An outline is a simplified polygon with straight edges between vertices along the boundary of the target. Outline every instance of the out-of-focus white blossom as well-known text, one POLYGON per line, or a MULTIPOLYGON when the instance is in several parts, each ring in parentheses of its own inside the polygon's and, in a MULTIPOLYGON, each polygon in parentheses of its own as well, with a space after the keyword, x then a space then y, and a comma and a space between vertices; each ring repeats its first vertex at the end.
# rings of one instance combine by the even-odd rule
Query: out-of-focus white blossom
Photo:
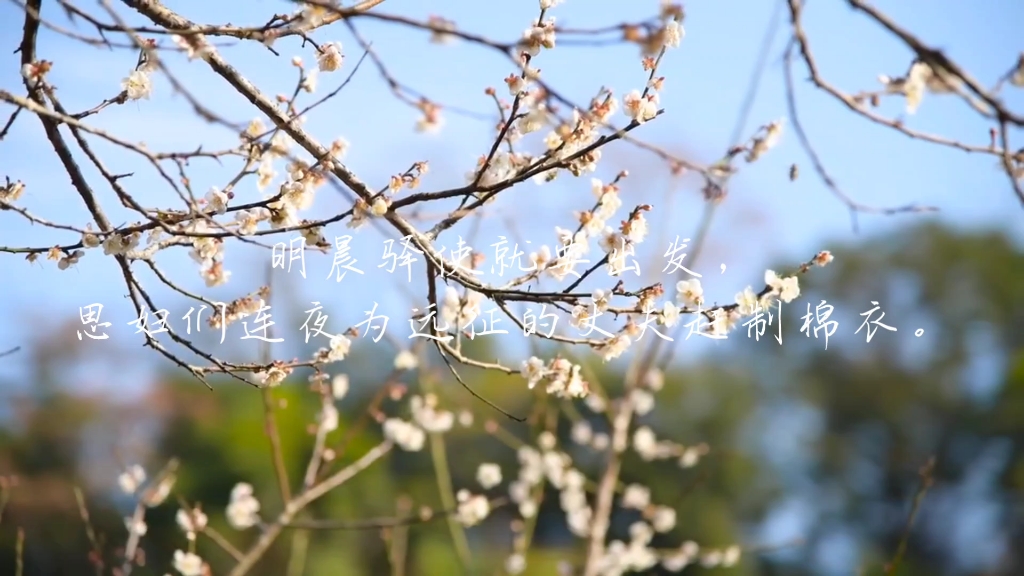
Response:
POLYGON ((478 483, 486 490, 494 487, 501 483, 502 479, 502 474, 500 466, 494 463, 484 463, 479 465, 476 476, 478 483))
POLYGON ((321 44, 319 53, 317 57, 319 70, 326 72, 332 72, 341 68, 344 58, 342 51, 342 46, 340 42, 335 41, 321 44))
POLYGON ((645 387, 654 392, 660 391, 664 385, 664 372, 660 369, 656 367, 652 367, 644 374, 643 383, 645 387))
POLYGON ((814 264, 820 267, 823 267, 832 262, 834 258, 830 251, 822 251, 817 254, 814 259, 814 264))
POLYGON ((725 549, 722 555, 721 565, 724 567, 730 567, 735 565, 739 560, 741 556, 741 551, 740 547, 736 545, 732 545, 725 549))
POLYGON ((701 557, 700 562, 703 567, 708 568, 713 568, 719 566, 721 563, 723 556, 722 552, 718 550, 709 550, 701 557))
POLYGON ((668 21, 665 25, 663 30, 664 46, 675 48, 679 46, 685 34, 685 32, 681 24, 677 21, 673 19, 668 21))
POLYGON ((148 527, 145 521, 140 518, 136 520, 133 516, 124 518, 125 525, 130 534, 133 533, 141 537, 147 533, 148 527))
POLYGON ((408 350, 401 350, 396 356, 394 362, 394 367, 398 370, 413 370, 417 368, 419 364, 418 359, 415 354, 408 350))
POLYGON ((130 466, 122 473, 118 477, 118 484, 123 493, 131 495, 135 493, 146 479, 146 474, 144 469, 140 466, 136 464, 130 466))
POLYGON ((520 574, 526 569, 526 560, 524 555, 519 553, 515 553, 506 558, 504 565, 506 573, 514 575, 520 574))
POLYGON ((629 336, 623 333, 619 333, 606 341, 597 351, 606 362, 619 357, 629 348, 633 341, 629 336))
POLYGON ((655 400, 654 396, 651 392, 638 388, 634 388, 630 393, 630 399, 635 413, 640 416, 648 414, 655 407, 655 400))
POLYGON ((208 523, 208 517, 198 507, 191 510, 183 509, 179 509, 176 514, 175 518, 178 525, 185 533, 189 540, 194 540, 197 532, 203 531, 208 523))
POLYGON ((741 292, 736 294, 735 299, 738 306, 737 311, 740 315, 747 316, 753 315, 759 306, 760 304, 760 300, 752 288, 748 286, 741 292))
POLYGON ((385 437, 407 451, 418 451, 422 449, 425 443, 426 435, 423 429, 411 423, 398 418, 391 418, 384 422, 383 429, 385 437))
POLYGON ((441 433, 449 431, 453 427, 455 418, 453 413, 449 411, 438 409, 438 397, 432 393, 425 396, 413 396, 410 400, 410 406, 414 422, 428 432, 441 433))
POLYGON ((571 431, 571 437, 574 442, 581 445, 585 445, 589 444, 593 436, 593 431, 590 423, 585 420, 580 420, 573 425, 571 431))
POLYGON ((648 426, 644 426, 639 428, 634 432, 632 444, 633 448, 644 461, 651 461, 656 457, 657 451, 657 438, 654 432, 648 426))
POLYGON ((332 402, 327 401, 323 403, 322 409, 318 417, 319 425, 320 429, 325 433, 329 433, 335 431, 339 426, 339 412, 332 402))
POLYGON ((622 507, 641 510, 650 504, 650 490, 646 487, 635 483, 627 485, 623 493, 622 502, 622 507))
POLYGON ((462 489, 455 495, 458 502, 456 517, 461 524, 468 527, 478 524, 488 516, 490 512, 490 504, 488 500, 485 496, 471 494, 468 490, 462 489))
POLYGON ((332 396, 333 396, 335 400, 339 400, 345 397, 349 390, 350 384, 349 378, 347 374, 337 374, 332 378, 331 383, 332 396))
POLYGON ((651 520, 651 524, 655 531, 661 533, 669 532, 675 527, 677 518, 676 510, 672 508, 664 506, 660 506, 655 509, 651 520))
POLYGON ((260 522, 259 514, 260 502, 255 498, 252 485, 247 483, 238 483, 232 490, 226 512, 228 522, 234 529, 243 530, 251 527, 260 522))
POLYGON ((202 558, 191 552, 185 552, 181 550, 175 550, 173 560, 173 567, 183 576, 201 576, 203 572, 203 568, 204 564, 202 558))
POLYGON ((558 441, 552 432, 545 430, 538 435, 538 445, 542 450, 549 451, 554 449, 558 441))

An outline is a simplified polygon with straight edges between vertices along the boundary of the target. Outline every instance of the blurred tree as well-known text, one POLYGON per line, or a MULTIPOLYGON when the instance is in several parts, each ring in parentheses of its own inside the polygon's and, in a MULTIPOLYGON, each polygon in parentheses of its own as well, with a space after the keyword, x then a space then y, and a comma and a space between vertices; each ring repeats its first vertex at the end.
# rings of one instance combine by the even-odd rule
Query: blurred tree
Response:
MULTIPOLYGON (((833 563, 814 561, 835 552, 837 542, 853 546, 850 557, 869 574, 880 574, 905 537, 908 514, 923 482, 918 472, 934 456, 936 465, 897 574, 930 576, 944 574, 1011 575, 1024 573, 1024 518, 1021 495, 1024 484, 1024 293, 1024 253, 1005 236, 993 232, 968 234, 928 224, 860 244, 835 247, 835 264, 805 276, 802 297, 785 311, 783 325, 788 327, 785 346, 756 344, 755 368, 771 376, 773 401, 795 421, 805 412, 810 435, 799 476, 788 472, 790 495, 800 490, 813 507, 808 544, 798 561, 780 574, 817 574, 833 563), (824 327, 813 338, 818 319, 810 320, 810 336, 795 331, 823 300, 835 307, 831 319, 840 322, 825 351, 824 327), (896 328, 894 332, 880 327, 868 343, 869 325, 859 328, 876 302, 881 309, 869 318, 896 328)), ((791 469, 800 462, 782 458, 780 468, 791 469)))

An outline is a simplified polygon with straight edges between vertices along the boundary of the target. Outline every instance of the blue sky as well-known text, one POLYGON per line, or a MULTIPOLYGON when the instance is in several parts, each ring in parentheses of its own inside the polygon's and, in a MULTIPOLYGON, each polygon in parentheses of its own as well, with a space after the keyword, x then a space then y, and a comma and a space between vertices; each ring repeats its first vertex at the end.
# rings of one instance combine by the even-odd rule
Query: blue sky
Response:
MULTIPOLYGON (((443 46, 428 43, 428 33, 376 21, 356 20, 355 25, 399 81, 444 105, 445 128, 436 136, 412 131, 419 112, 395 100, 368 60, 338 97, 311 113, 307 128, 325 144, 341 135, 351 143, 347 165, 375 187, 418 160, 431 162, 421 191, 458 186, 491 139, 493 105, 483 88, 497 86, 512 69, 499 53, 461 42, 443 46)), ((857 117, 807 83, 799 61, 795 69, 802 123, 826 165, 845 192, 865 205, 893 206, 916 202, 940 207, 939 215, 861 216, 860 235, 883 233, 916 219, 937 218, 961 226, 1006 228, 1021 236, 1021 209, 994 157, 968 154, 915 141, 857 117)), ((830 241, 854 238, 848 211, 816 177, 789 124, 780 145, 736 176, 712 226, 709 245, 698 266, 712 299, 725 300, 748 284, 758 284, 768 263, 803 260, 830 241), (801 165, 801 178, 790 183, 787 170, 792 162, 801 165)), ((661 97, 665 114, 633 134, 697 162, 712 163, 727 149, 775 2, 689 2, 682 47, 668 52, 660 73, 668 78, 661 97)), ((134 319, 113 260, 92 252, 73 269, 61 272, 50 262, 27 264, 17 256, 2 255, 17 279, 4 281, 0 312, 8 320, 0 330, 0 348, 27 343, 23 327, 29 321, 51 323, 76 317, 79 307, 99 301, 113 325, 111 341, 89 344, 134 346, 140 341, 127 324, 134 319)), ((1024 7, 1010 0, 974 4, 918 1, 882 2, 878 6, 990 84, 1013 64, 1021 47, 1013 38, 1024 7)), ((907 48, 841 2, 820 1, 805 8, 805 27, 820 68, 830 81, 849 92, 876 88, 878 74, 901 75, 912 56, 907 48)), ((308 254, 306 279, 281 279, 305 301, 322 301, 337 325, 353 325, 378 299, 398 339, 407 335, 407 281, 380 268, 383 236, 365 227, 351 243, 363 276, 349 274, 342 283, 327 280, 333 256, 308 254)), ((652 259, 671 239, 693 237, 702 209, 698 179, 673 180, 655 157, 619 142, 606 150, 606 161, 594 176, 607 180, 624 167, 632 173, 623 186, 624 211, 641 202, 655 205, 644 275, 658 272, 664 262, 652 259)), ((235 133, 197 118, 164 77, 156 78, 153 98, 110 108, 89 119, 92 125, 159 151, 226 148, 236 142, 235 133)), ((471 221, 442 236, 441 244, 453 248, 460 235, 490 255, 489 245, 511 232, 502 219, 514 218, 514 236, 536 245, 554 242, 554 225, 571 226, 571 212, 589 204, 589 178, 564 177, 546 186, 523 185, 515 200, 499 199, 475 237, 471 221)), ((28 185, 20 204, 47 220, 83 226, 88 218, 34 118, 23 114, 1 146, 6 174, 28 185)), ((56 63, 49 77, 69 110, 84 110, 113 95, 136 61, 135 51, 91 48, 45 29, 40 32, 39 55, 56 63)), ((574 47, 566 34, 557 48, 536 61, 548 83, 583 104, 604 85, 621 94, 644 85, 636 46, 574 47)), ((276 43, 280 58, 259 46, 221 47, 227 59, 267 94, 290 93, 298 73, 287 61, 295 54, 315 63, 313 49, 293 39, 276 43)), ((443 13, 462 29, 503 41, 513 41, 536 14, 535 1, 503 2, 499 18, 489 3, 449 1, 443 13)), ((199 61, 189 63, 178 53, 163 57, 180 81, 209 108, 240 125, 255 117, 255 110, 199 61)), ((987 126, 955 99, 929 95, 916 115, 906 119, 907 126, 976 144, 987 143, 987 126)), ((764 123, 787 116, 781 55, 788 37, 784 10, 744 134, 748 136, 764 123)), ((643 19, 657 10, 658 2, 567 1, 552 12, 560 24, 580 29, 643 19)), ((114 173, 135 172, 126 183, 143 205, 173 205, 178 198, 139 157, 98 140, 94 145, 114 173)), ((212 292, 214 298, 235 298, 257 286, 270 254, 231 243, 226 253, 233 280, 212 292)), ((261 2, 248 14, 238 14, 237 4, 183 1, 171 6, 195 22, 256 23, 271 11, 285 12, 287 2, 261 2)), ((6 212, 0 234, 0 246, 32 246, 76 241, 75 234, 50 231, 6 212)), ((318 94, 304 96, 307 104, 340 83, 362 53, 343 24, 315 33, 317 41, 341 40, 347 57, 343 71, 320 75, 318 94)), ((197 159, 187 169, 197 193, 226 184, 239 165, 197 159)), ((203 286, 193 265, 180 249, 161 262, 166 271, 191 289, 203 286)), ((180 331, 189 305, 142 272, 180 331)), ((323 217, 344 208, 346 202, 326 186, 307 217, 323 217)), ((114 222, 133 221, 89 167, 99 197, 114 222)), ((424 20, 431 12, 408 0, 389 0, 378 9, 424 20)), ((19 91, 17 56, 5 53, 0 60, 0 85, 19 91)), ((20 37, 20 17, 12 3, 0 7, 3 37, 20 37)), ((237 202, 261 199, 251 179, 236 188, 237 202)), ((901 115, 901 100, 883 101, 882 113, 901 115)), ((294 330, 303 320, 276 316, 284 330, 294 330)), ((1024 103, 1021 90, 1005 93, 1011 106, 1024 103)), ((347 231, 338 226, 327 229, 328 240, 347 231)), ((50 12, 53 23, 69 26, 62 14, 50 12)), ((139 17, 124 9, 121 16, 141 24, 139 17)), ((95 37, 84 23, 76 31, 95 37)))
MULTIPOLYGON (((346 164, 376 188, 417 160, 431 162, 421 190, 438 190, 459 185, 491 140, 493 105, 483 88, 498 87, 513 68, 497 53, 463 43, 446 46, 431 45, 425 32, 363 19, 354 22, 397 80, 444 105, 445 128, 437 135, 415 134, 416 111, 395 100, 369 61, 336 99, 314 111, 305 127, 324 144, 341 135, 352 144, 346 164), (456 108, 474 111, 476 116, 458 116, 456 108)), ((994 157, 973 155, 916 141, 852 115, 837 101, 806 83, 804 66, 795 65, 801 122, 833 177, 848 194, 867 206, 895 206, 915 202, 940 207, 936 215, 861 216, 860 235, 880 234, 931 217, 961 227, 1007 229, 1024 242, 1024 215, 994 157)), ((713 224, 708 248, 698 266, 712 300, 726 300, 748 284, 759 285, 765 266, 782 261, 801 262, 831 241, 854 239, 848 211, 817 178, 788 123, 781 144, 737 176, 713 224), (792 162, 801 165, 801 178, 791 183, 787 173, 792 162)), ((668 78, 661 97, 665 114, 633 134, 703 164, 716 160, 733 143, 729 139, 776 2, 689 1, 683 44, 668 54, 660 73, 668 78)), ((77 317, 79 307, 99 301, 113 326, 109 342, 80 342, 65 334, 75 346, 101 346, 133 352, 128 362, 95 364, 81 374, 81 388, 110 388, 129 395, 141 375, 167 365, 152 352, 138 353, 142 339, 126 324, 134 318, 113 260, 95 252, 69 271, 59 271, 52 262, 25 263, 20 257, 0 253, 5 273, 0 286, 0 350, 31 343, 34 334, 77 317)), ((876 5, 990 85, 1011 67, 1022 49, 1018 24, 1024 20, 1024 4, 1016 1, 886 0, 876 5)), ((356 234, 353 254, 365 276, 349 275, 340 283, 327 280, 332 256, 307 256, 307 279, 277 274, 280 291, 297 296, 298 312, 274 311, 283 335, 300 342, 303 303, 320 300, 329 312, 331 326, 351 326, 377 301, 391 317, 388 330, 400 340, 408 333, 405 273, 380 270, 383 238, 367 227, 356 234)), ((878 88, 878 74, 902 75, 913 56, 905 46, 838 0, 812 0, 805 10, 804 25, 823 75, 847 92, 878 88)), ((624 144, 615 144, 595 177, 608 180, 625 167, 632 175, 623 185, 624 210, 640 202, 654 205, 650 255, 665 249, 662 241, 693 236, 703 207, 699 187, 693 178, 675 183, 653 156, 624 144)), ((159 151, 221 148, 236 143, 235 133, 197 119, 166 79, 157 76, 153 98, 107 109, 88 123, 159 151)), ((23 113, 0 148, 0 172, 28 185, 20 204, 47 220, 83 226, 88 217, 35 119, 23 113)), ((510 231, 502 218, 513 218, 516 234, 537 244, 554 242, 554 225, 570 226, 572 212, 591 203, 589 178, 562 178, 541 188, 525 184, 515 197, 499 199, 476 237, 470 221, 441 238, 451 248, 460 234, 482 249, 510 231)), ((92 48, 44 29, 40 32, 39 56, 56 63, 49 77, 69 111, 85 110, 116 94, 137 59, 134 51, 92 48)), ((536 60, 547 82, 582 104, 604 85, 621 95, 644 84, 636 46, 578 47, 562 36, 558 47, 536 60)), ((514 41, 537 14, 536 1, 485 2, 449 0, 438 11, 463 29, 502 41, 514 41)), ((220 47, 226 58, 267 94, 291 93, 298 73, 287 61, 296 54, 314 63, 314 50, 293 39, 276 43, 280 58, 258 46, 220 47)), ((164 57, 180 81, 214 111, 241 125, 257 112, 202 64, 170 53, 164 57)), ((987 144, 988 127, 958 100, 929 95, 907 126, 975 144, 987 144)), ((580 29, 643 19, 658 9, 658 1, 568 0, 553 11, 558 23, 580 29)), ((125 183, 143 206, 172 206, 177 197, 139 157, 96 140, 95 146, 114 173, 135 172, 125 183)), ((787 115, 781 57, 788 35, 783 14, 745 133, 787 115)), ((234 3, 179 0, 167 4, 194 22, 256 24, 289 7, 283 2, 234 3)), ((270 255, 232 243, 226 249, 232 281, 210 293, 216 299, 236 298, 258 286, 270 255)), ((13 39, 20 38, 22 17, 14 3, 0 3, 0 37, 10 39, 0 54, 0 86, 15 93, 22 91, 13 39)), ((41 246, 78 241, 76 236, 33 226, 10 212, 0 214, 0 246, 41 246)), ((321 75, 318 95, 338 85, 361 55, 356 42, 343 24, 313 34, 318 42, 341 40, 347 59, 342 72, 321 75)), ((187 172, 198 192, 226 184, 238 166, 193 160, 187 172)), ((142 271, 142 277, 179 331, 189 306, 142 271)), ((161 262, 166 271, 189 288, 202 288, 196 267, 179 249, 161 262)), ((131 221, 93 170, 86 170, 113 222, 131 221)), ((411 0, 387 0, 378 10, 426 20, 430 10, 411 0)), ((796 530, 807 503, 797 500, 773 519, 772 530, 796 530)), ((344 200, 325 187, 308 217, 324 217, 345 208, 344 200)), ((22 360, 0 360, 0 380, 25 374, 22 360)), ((236 188, 236 202, 261 199, 251 180, 236 188)), ((1024 90, 1004 94, 1011 107, 1024 108, 1024 90)), ((901 115, 902 101, 883 101, 882 114, 901 115)), ((69 27, 63 15, 46 5, 53 22, 69 27)), ((337 225, 327 231, 328 238, 349 232, 337 225)), ((81 22, 75 30, 94 37, 94 31, 81 22)), ((143 21, 122 8, 121 15, 136 24, 143 21)), ((678 346, 710 346, 690 340, 678 346)))

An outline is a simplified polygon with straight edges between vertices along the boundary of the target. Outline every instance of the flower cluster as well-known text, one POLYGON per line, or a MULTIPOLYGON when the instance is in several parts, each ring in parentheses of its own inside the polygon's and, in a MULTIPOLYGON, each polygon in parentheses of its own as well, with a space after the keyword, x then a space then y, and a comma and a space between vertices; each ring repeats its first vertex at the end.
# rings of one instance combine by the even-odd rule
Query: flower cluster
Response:
POLYGON ((260 522, 259 512, 261 503, 255 498, 252 485, 243 482, 237 484, 231 491, 229 503, 226 510, 227 520, 232 527, 239 530, 243 530, 256 525, 260 522))
POLYGON ((582 378, 580 365, 575 364, 564 358, 555 358, 547 363, 536 357, 532 357, 522 363, 520 373, 527 380, 528 386, 531 390, 538 382, 547 381, 546 392, 562 398, 576 398, 586 396, 589 392, 589 388, 586 382, 582 378))

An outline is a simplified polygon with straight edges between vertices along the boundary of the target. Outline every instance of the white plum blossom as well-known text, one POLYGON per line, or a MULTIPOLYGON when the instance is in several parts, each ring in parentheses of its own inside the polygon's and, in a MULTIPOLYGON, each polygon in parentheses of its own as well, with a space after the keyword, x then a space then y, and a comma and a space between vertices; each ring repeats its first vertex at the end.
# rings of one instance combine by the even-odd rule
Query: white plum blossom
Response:
POLYGON ((531 56, 537 56, 542 48, 547 49, 553 49, 555 46, 555 22, 553 18, 542 22, 537 22, 523 33, 523 37, 519 45, 521 50, 531 56))
POLYGON ((417 368, 419 364, 419 362, 415 354, 408 350, 402 350, 395 356, 394 365, 395 369, 400 370, 413 370, 417 368))
POLYGON ((501 483, 502 479, 501 467, 497 464, 491 463, 482 463, 478 468, 476 477, 479 484, 485 489, 489 489, 501 483))
POLYGON ((640 455, 643 460, 648 461, 653 460, 657 454, 657 438, 654 432, 648 426, 644 426, 639 428, 634 432, 632 442, 633 449, 640 455))
POLYGON ((517 457, 521 467, 519 473, 519 479, 527 485, 527 487, 533 486, 541 482, 544 476, 544 470, 542 456, 537 450, 530 446, 523 446, 517 450, 517 457))
POLYGON ((834 260, 834 258, 830 251, 825 250, 818 253, 813 260, 815 265, 822 267, 827 265, 834 260))
POLYGON ((602 397, 595 394, 590 394, 583 400, 586 407, 595 413, 603 413, 607 407, 607 401, 602 397))
POLYGON ((183 36, 171 35, 171 39, 177 47, 183 50, 190 61, 197 58, 205 59, 216 51, 203 37, 193 34, 183 36))
POLYGON ((449 286, 446 291, 440 315, 443 321, 450 327, 461 329, 468 327, 481 313, 481 306, 483 299, 483 295, 475 291, 467 290, 465 297, 461 298, 454 287, 449 286))
POLYGON ((255 498, 252 485, 244 482, 237 484, 232 490, 226 512, 228 522, 234 529, 243 530, 255 526, 259 521, 260 502, 255 498))
POLYGON ((203 572, 203 568, 204 564, 201 558, 197 555, 191 552, 185 552, 181 550, 175 550, 173 560, 174 568, 183 576, 201 576, 203 572))
POLYGON ((340 334, 332 337, 329 342, 329 352, 327 358, 329 362, 334 362, 343 360, 349 353, 351 346, 351 340, 345 336, 340 334))
POLYGON ((581 445, 586 445, 590 443, 593 437, 593 431, 591 425, 585 420, 580 420, 573 425, 571 431, 571 437, 574 442, 581 445))
POLYGON ((143 537, 148 531, 148 527, 145 521, 140 518, 138 519, 131 517, 124 518, 125 525, 129 533, 133 533, 143 537))
POLYGON ((222 191, 216 187, 212 187, 205 196, 206 206, 216 214, 222 214, 226 212, 228 202, 230 198, 228 193, 222 191))
POLYGON ((635 483, 627 485, 624 491, 622 499, 622 507, 641 510, 650 504, 650 490, 646 487, 635 483))
POLYGON ((660 506, 655 509, 651 520, 651 524, 655 531, 661 533, 669 532, 675 527, 677 519, 677 514, 675 509, 664 506, 660 506))
POLYGON ((300 85, 301 89, 308 93, 315 93, 318 83, 318 77, 319 69, 312 69, 305 73, 300 85))
POLYGON ((726 548, 722 555, 721 565, 724 567, 730 567, 735 565, 739 561, 741 554, 741 550, 739 546, 733 545, 727 548, 726 548))
POLYGON ((749 285, 744 291, 736 294, 735 299, 738 306, 737 310, 740 315, 747 316, 754 314, 760 305, 760 299, 749 285))
POLYGON ((662 564, 666 569, 672 572, 680 572, 689 565, 695 562, 699 553, 699 547, 694 541, 687 541, 676 550, 663 557, 662 564))
POLYGON ((625 231, 625 236, 628 241, 637 244, 642 242, 648 233, 649 228, 646 220, 644 217, 642 212, 637 212, 636 215, 627 222, 627 231, 625 231))
POLYGON ((121 255, 126 254, 137 247, 141 238, 137 232, 126 236, 116 233, 110 235, 104 240, 102 244, 105 255, 121 255))
POLYGON ((182 508, 177 511, 175 518, 178 525, 185 533, 189 540, 194 540, 197 532, 202 531, 206 526, 208 522, 207 516, 198 508, 194 508, 190 510, 182 508))
POLYGON ((399 446, 404 450, 414 452, 422 449, 424 445, 426 437, 424 430, 414 424, 398 418, 391 418, 384 421, 383 429, 385 437, 399 446))
POLYGON ((719 566, 721 563, 723 556, 722 552, 718 550, 710 550, 702 556, 700 561, 702 566, 706 568, 713 568, 719 566))
POLYGON ((772 269, 765 272, 765 282, 778 296, 784 303, 789 303, 800 295, 799 279, 795 276, 791 276, 784 278, 779 277, 772 269))
POLYGON ((318 417, 320 430, 324 433, 329 433, 335 431, 339 426, 340 415, 335 405, 331 402, 328 401, 323 404, 322 409, 318 417))
POLYGON ((654 396, 651 392, 638 388, 636 388, 631 391, 629 396, 635 413, 639 416, 643 416, 649 413, 655 407, 655 400, 654 396))
POLYGON ((557 439, 552 432, 545 430, 539 434, 537 441, 538 446, 545 451, 550 451, 554 449, 557 443, 557 439))
POLYGON ((336 374, 331 381, 331 387, 332 395, 335 400, 339 400, 345 397, 349 390, 350 384, 348 374, 336 374))
POLYGON ((488 500, 485 496, 471 494, 468 490, 462 489, 455 495, 458 502, 457 508, 456 519, 465 526, 469 527, 478 524, 488 516, 490 512, 490 504, 488 500))
POLYGON ((135 493, 146 480, 146 474, 144 469, 140 466, 136 464, 128 467, 123 473, 118 476, 118 483, 123 493, 130 495, 135 493))
MULTIPOLYGON (((25 184, 20 179, 5 186, 0 188, 0 202, 12 204, 21 197, 25 189, 25 184)), ((99 244, 98 240, 93 236, 96 242, 90 246, 91 245, 86 245, 86 247, 94 247, 99 244)))
POLYGON ((664 385, 664 372, 660 369, 656 367, 651 367, 645 374, 643 380, 644 386, 654 392, 660 391, 664 385))
POLYGON ((370 213, 374 216, 380 217, 386 214, 390 207, 387 199, 383 196, 379 196, 374 199, 370 206, 370 213))
POLYGON ((701 455, 701 451, 696 447, 688 447, 683 452, 680 458, 679 463, 680 467, 685 468, 691 468, 697 464, 701 455))
POLYGON ((681 24, 677 21, 673 19, 666 23, 663 30, 664 38, 663 42, 665 46, 675 48, 679 46, 681 41, 685 34, 685 32, 681 24))
POLYGON ((433 394, 428 394, 424 397, 417 395, 410 398, 410 407, 415 423, 424 430, 428 432, 441 433, 449 431, 454 426, 455 416, 452 412, 438 409, 438 397, 433 394))
POLYGON ((126 93, 127 97, 131 100, 148 99, 152 92, 152 82, 147 73, 141 70, 134 70, 122 82, 122 88, 126 93))
POLYGON ((623 333, 620 333, 615 335, 604 344, 598 351, 601 355, 604 361, 608 361, 616 358, 622 355, 629 347, 632 343, 630 337, 623 333))
POLYGON ((668 327, 672 327, 676 325, 680 318, 680 308, 675 305, 671 302, 665 302, 658 322, 668 327))
POLYGON ((548 373, 548 384, 546 392, 560 398, 576 398, 583 397, 589 394, 589 385, 582 379, 581 372, 582 367, 571 363, 564 359, 556 359, 552 364, 548 373))
POLYGON ((699 279, 692 279, 679 281, 676 286, 677 292, 677 300, 681 305, 699 307, 704 303, 704 291, 699 279))
POLYGON ((567 513, 567 522, 570 529, 576 536, 583 538, 589 536, 592 528, 593 510, 589 507, 578 508, 567 513))
POLYGON ((256 379, 262 386, 269 387, 274 387, 280 385, 284 380, 290 374, 290 370, 280 366, 274 365, 264 371, 260 371, 254 375, 256 379))
POLYGON ((731 310, 727 311, 721 308, 716 308, 710 312, 711 319, 708 327, 708 331, 712 337, 716 337, 720 338, 725 337, 735 326, 739 322, 741 318, 739 314, 736 310, 731 310))
POLYGON ((336 71, 341 68, 344 58, 342 51, 342 46, 340 42, 335 41, 321 44, 319 53, 317 57, 319 70, 326 72, 331 72, 336 71))
POLYGON ((514 575, 522 573, 526 567, 526 560, 523 554, 518 553, 514 553, 507 558, 504 564, 505 570, 508 573, 514 575))
POLYGON ((52 62, 43 60, 24 64, 21 71, 23 77, 30 88, 35 88, 38 84, 50 70, 52 67, 52 62))
POLYGON ((546 372, 544 361, 534 356, 523 362, 519 373, 528 381, 528 388, 532 389, 544 377, 546 372))
POLYGON ((656 117, 658 112, 658 97, 656 93, 650 93, 644 97, 640 91, 634 89, 623 98, 623 110, 626 115, 638 123, 644 123, 656 117))

